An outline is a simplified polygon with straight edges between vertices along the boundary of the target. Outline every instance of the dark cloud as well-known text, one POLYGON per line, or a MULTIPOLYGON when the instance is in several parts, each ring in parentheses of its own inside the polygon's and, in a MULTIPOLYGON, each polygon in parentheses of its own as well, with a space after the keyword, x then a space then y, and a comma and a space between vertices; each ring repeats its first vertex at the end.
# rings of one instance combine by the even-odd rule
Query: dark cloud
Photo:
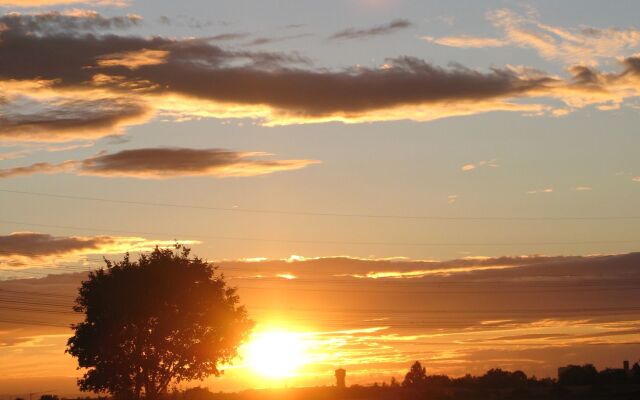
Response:
POLYGON ((223 33, 225 34, 220 34, 208 37, 207 40, 214 41, 225 41, 236 40, 245 38, 250 35, 247 33, 223 33))
POLYGON ((448 102, 480 102, 485 100, 524 95, 529 91, 543 87, 550 79, 524 79, 507 70, 496 70, 485 74, 457 66, 449 69, 439 68, 414 58, 402 58, 389 61, 389 69, 362 69, 340 72, 315 71, 283 68, 269 71, 251 67, 209 68, 191 63, 172 63, 150 66, 131 76, 155 82, 160 86, 185 95, 216 101, 252 105, 266 105, 295 115, 306 116, 321 116, 341 113, 346 115, 408 105, 422 105, 427 107, 429 103, 448 102), (186 77, 179 80, 175 76, 186 77))
POLYGON ((375 26, 367 29, 361 29, 349 28, 338 32, 330 36, 330 39, 362 39, 374 36, 385 35, 393 33, 397 31, 411 27, 412 23, 405 19, 396 19, 387 24, 375 26))
MULTIPOLYGON (((332 70, 311 67, 308 59, 297 54, 224 49, 211 43, 213 38, 179 40, 157 37, 81 34, 72 30, 64 33, 43 31, 40 35, 30 35, 19 29, 6 29, 0 33, 0 80, 7 82, 45 82, 49 90, 85 101, 86 93, 130 99, 131 104, 148 104, 151 109, 176 117, 204 116, 222 118, 253 117, 271 125, 325 121, 371 121, 396 119, 430 120, 449 116, 466 115, 498 110, 517 111, 540 114, 548 110, 566 112, 538 102, 518 102, 514 100, 545 96, 560 99, 571 107, 622 101, 637 84, 637 64, 634 58, 623 60, 625 70, 618 74, 606 74, 584 67, 574 69, 574 80, 566 81, 530 69, 510 67, 482 72, 457 65, 438 67, 416 58, 402 57, 390 59, 381 67, 362 67, 332 70)), ((142 114, 144 106, 133 106, 125 112, 127 118, 142 114)), ((106 120, 120 120, 120 110, 106 120)), ((260 43, 275 39, 259 37, 260 43)), ((11 121, 4 123, 12 129, 11 121)))
POLYGON ((6 235, 0 237, 0 256, 4 257, 11 256, 21 256, 31 258, 72 253, 82 251, 98 249, 102 247, 114 244, 114 239, 108 236, 88 237, 58 237, 43 233, 21 232, 6 235))
MULTIPOLYGON (((630 56, 620 60, 623 70, 619 72, 606 73, 589 66, 581 65, 572 66, 568 69, 572 75, 572 84, 576 87, 581 87, 587 90, 598 90, 605 92, 615 90, 618 85, 625 84, 629 84, 628 79, 634 80, 640 78, 640 56, 630 56)), ((638 82, 633 81, 631 87, 638 82)))
POLYGON ((83 10, 75 10, 72 12, 64 12, 52 11, 34 14, 9 13, 0 17, 0 25, 7 29, 12 31, 30 35, 37 34, 41 35, 60 34, 79 31, 93 31, 113 29, 125 29, 140 25, 142 20, 140 16, 134 14, 130 14, 126 16, 105 17, 93 11, 83 10))
POLYGON ((155 148, 142 148, 144 149, 126 150, 111 154, 102 154, 83 160, 69 160, 58 164, 50 163, 38 163, 23 167, 18 167, 0 170, 0 178, 6 178, 43 173, 74 172, 78 174, 111 177, 127 177, 156 179, 185 176, 215 176, 219 177, 238 176, 253 176, 298 169, 318 162, 313 160, 275 160, 264 158, 269 155, 264 153, 239 152, 217 149, 155 148))
POLYGON ((305 37, 311 36, 311 34, 305 33, 300 34, 286 36, 274 37, 258 37, 245 44, 248 46, 256 46, 268 44, 305 37))
POLYGON ((316 162, 311 160, 267 160, 259 158, 267 155, 262 153, 247 153, 216 149, 155 148, 125 150, 117 153, 101 155, 84 160, 81 164, 80 173, 85 174, 105 176, 119 176, 159 178, 167 177, 205 175, 222 176, 250 176, 266 174, 279 171, 298 169, 316 162))
POLYGON ((436 67, 418 59, 406 57, 389 60, 387 68, 381 69, 362 68, 342 71, 332 71, 292 68, 292 63, 305 62, 299 56, 264 52, 229 51, 198 40, 170 40, 157 37, 152 38, 82 35, 55 35, 36 37, 9 30, 1 33, 0 58, 9 61, 0 65, 0 79, 41 79, 56 80, 56 87, 95 86, 95 75, 115 78, 109 81, 103 79, 100 87, 130 91, 130 84, 135 83, 155 92, 171 92, 217 102, 270 107, 285 113, 303 117, 340 114, 347 118, 351 115, 386 108, 408 105, 418 106, 441 102, 479 102, 525 95, 530 91, 544 87, 552 79, 543 77, 530 78, 522 77, 510 70, 497 69, 484 73, 457 66, 446 68, 436 67), (99 66, 97 60, 103 60, 113 54, 133 54, 144 51, 162 51, 167 53, 163 61, 133 69, 112 64, 99 66))
POLYGON ((124 98, 105 98, 93 100, 83 100, 78 98, 58 99, 54 97, 53 101, 43 104, 38 101, 17 97, 0 104, 0 139, 15 141, 61 141, 79 138, 94 138, 116 133, 124 126, 147 118, 149 111, 146 106, 137 101, 124 98))
POLYGON ((263 52, 229 51, 207 43, 206 39, 173 40, 157 37, 147 38, 110 35, 98 36, 94 35, 60 34, 38 36, 26 35, 22 31, 6 30, 0 33, 0 56, 4 61, 0 67, 0 79, 37 80, 57 80, 57 87, 67 87, 77 85, 89 86, 95 83, 94 76, 101 74, 118 82, 120 86, 130 91, 132 83, 147 84, 149 89, 162 84, 164 90, 171 90, 171 85, 176 82, 154 82, 152 73, 146 78, 147 68, 140 68, 134 74, 126 65, 120 66, 110 64, 101 68, 98 61, 108 59, 111 55, 132 54, 152 51, 167 52, 163 65, 167 71, 176 74, 172 80, 178 81, 189 77, 182 74, 198 67, 204 70, 214 70, 239 64, 268 68, 284 64, 308 62, 299 55, 263 52))

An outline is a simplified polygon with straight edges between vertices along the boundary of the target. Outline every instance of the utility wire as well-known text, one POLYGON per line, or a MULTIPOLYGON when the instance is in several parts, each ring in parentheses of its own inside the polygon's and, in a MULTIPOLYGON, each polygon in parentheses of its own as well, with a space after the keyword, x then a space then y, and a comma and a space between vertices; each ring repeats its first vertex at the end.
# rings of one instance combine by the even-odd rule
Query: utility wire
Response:
POLYGON ((209 206, 174 203, 122 200, 83 196, 50 193, 0 189, 0 192, 34 196, 90 201, 143 206, 192 209, 244 213, 301 216, 352 218, 387 219, 412 220, 453 221, 582 221, 621 220, 640 219, 640 215, 596 216, 576 216, 554 217, 537 216, 529 217, 494 216, 438 216, 416 215, 382 214, 341 213, 327 212, 303 211, 294 211, 267 209, 209 206))
POLYGON ((553 246, 560 245, 564 246, 569 245, 580 245, 640 243, 640 239, 634 240, 603 240, 581 241, 529 242, 499 242, 493 243, 469 242, 381 242, 312 240, 258 238, 252 237, 218 236, 214 236, 194 234, 123 230, 117 229, 97 228, 73 226, 50 224, 32 223, 10 220, 0 220, 1 223, 17 225, 42 227, 59 229, 80 230, 89 231, 144 235, 153 235, 189 237, 217 240, 254 241, 258 242, 281 243, 318 244, 347 245, 366 245, 389 246, 426 247, 482 247, 505 246, 531 246, 538 245, 553 246))

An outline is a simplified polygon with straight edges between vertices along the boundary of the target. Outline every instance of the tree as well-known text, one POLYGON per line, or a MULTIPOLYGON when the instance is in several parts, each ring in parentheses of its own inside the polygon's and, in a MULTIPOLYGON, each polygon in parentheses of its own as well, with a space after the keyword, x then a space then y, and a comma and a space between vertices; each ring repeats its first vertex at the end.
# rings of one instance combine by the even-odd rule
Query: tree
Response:
POLYGON ((82 391, 107 392, 122 399, 155 399, 166 391, 172 382, 204 378, 211 375, 219 376, 222 372, 220 365, 230 363, 237 354, 237 348, 246 338, 253 324, 248 318, 245 308, 240 305, 236 289, 227 286, 223 274, 216 274, 216 268, 199 258, 190 256, 190 248, 176 244, 175 249, 161 249, 157 247, 149 254, 141 254, 137 261, 132 261, 127 253, 122 262, 115 263, 105 259, 106 268, 91 272, 87 280, 82 282, 74 309, 85 314, 84 321, 73 326, 75 333, 68 341, 66 351, 78 359, 79 368, 88 369, 78 383, 82 391))
POLYGON ((506 371, 499 368, 491 369, 479 378, 480 383, 491 388, 510 388, 524 385, 527 381, 527 377, 525 373, 519 370, 514 372, 506 371))
POLYGON ((403 386, 408 387, 418 387, 423 385, 427 378, 426 373, 426 368, 422 366, 420 362, 416 361, 411 367, 409 371, 405 376, 404 380, 402 383, 403 386))

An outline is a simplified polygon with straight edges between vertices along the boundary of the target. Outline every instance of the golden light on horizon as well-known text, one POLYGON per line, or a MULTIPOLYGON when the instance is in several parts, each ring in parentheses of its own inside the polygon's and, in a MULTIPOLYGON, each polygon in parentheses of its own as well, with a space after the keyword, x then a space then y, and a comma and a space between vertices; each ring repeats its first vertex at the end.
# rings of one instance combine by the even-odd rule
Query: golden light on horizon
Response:
POLYGON ((254 333, 251 339, 244 348, 244 357, 246 366, 255 373, 265 378, 272 379, 281 379, 295 376, 297 371, 307 363, 307 346, 301 334, 295 332, 277 329, 254 333))

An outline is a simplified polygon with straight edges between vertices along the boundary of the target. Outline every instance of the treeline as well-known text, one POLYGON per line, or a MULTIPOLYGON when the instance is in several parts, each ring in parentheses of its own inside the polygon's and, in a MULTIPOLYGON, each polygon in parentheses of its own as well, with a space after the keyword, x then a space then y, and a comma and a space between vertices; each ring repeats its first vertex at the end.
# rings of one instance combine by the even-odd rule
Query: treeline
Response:
MULTIPOLYGON (((393 377, 389 382, 375 383, 368 385, 353 385, 347 388, 325 387, 249 390, 236 393, 212 393, 207 389, 198 387, 180 391, 173 391, 163 396, 165 400, 419 400, 565 400, 623 400, 640 399, 640 366, 637 362, 631 369, 606 369, 599 371, 591 364, 579 366, 575 365, 562 368, 559 379, 528 377, 523 371, 507 371, 500 369, 492 369, 480 376, 467 375, 462 377, 452 378, 445 375, 429 375, 421 363, 416 361, 400 382, 393 377)), ((44 395, 39 400, 59 400, 56 396, 44 395)))
POLYGON ((560 374, 558 383, 565 386, 586 385, 613 385, 636 384, 640 384, 640 364, 636 363, 629 370, 621 369, 615 369, 609 368, 599 371, 591 364, 586 364, 582 366, 573 365, 563 368, 560 374))
POLYGON ((420 362, 415 362, 400 382, 393 377, 389 382, 375 383, 368 385, 355 385, 342 389, 333 387, 251 390, 239 393, 212 393, 200 387, 170 394, 170 400, 419 400, 490 400, 494 399, 515 400, 623 400, 640 399, 640 367, 637 363, 628 371, 621 369, 606 369, 598 372, 593 365, 575 366, 567 367, 559 379, 529 377, 523 371, 507 371, 500 369, 492 369, 480 376, 467 375, 462 377, 452 378, 445 375, 429 375, 420 362))

